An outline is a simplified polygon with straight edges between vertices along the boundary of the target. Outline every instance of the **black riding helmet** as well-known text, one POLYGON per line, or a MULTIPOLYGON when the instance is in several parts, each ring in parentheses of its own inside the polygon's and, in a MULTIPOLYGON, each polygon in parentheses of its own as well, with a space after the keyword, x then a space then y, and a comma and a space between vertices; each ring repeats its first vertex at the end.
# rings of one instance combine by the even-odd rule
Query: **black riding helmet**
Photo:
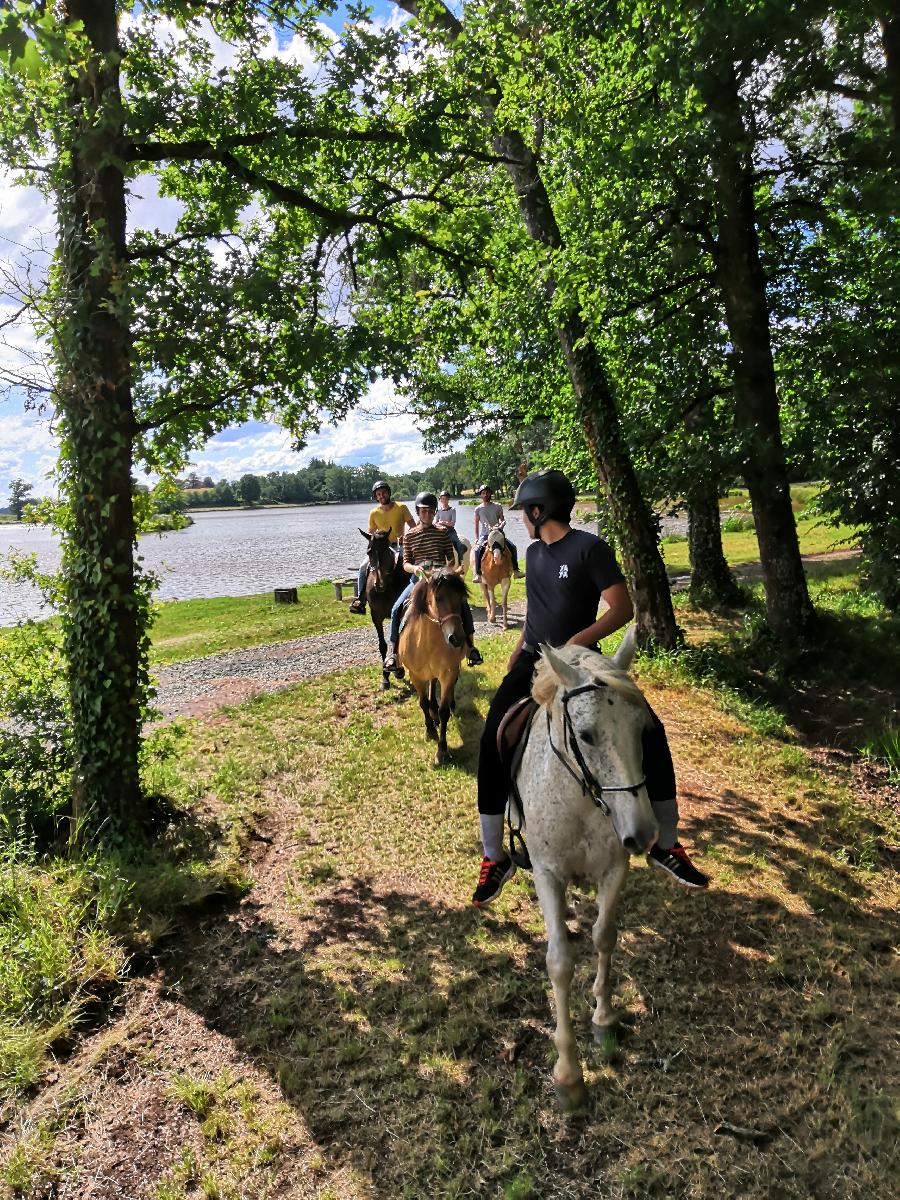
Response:
POLYGON ((532 522, 537 530, 548 518, 568 522, 576 497, 574 486, 563 472, 556 469, 545 469, 526 476, 519 486, 511 506, 512 509, 529 509, 537 505, 540 509, 537 519, 532 522))
POLYGON ((438 507, 438 500, 434 493, 423 491, 418 494, 415 499, 415 508, 418 512, 418 508, 429 508, 436 511, 438 507))
POLYGON ((384 489, 388 492, 388 497, 390 498, 392 490, 389 484, 383 480, 378 480, 373 483, 371 491, 372 497, 375 500, 377 491, 384 489))

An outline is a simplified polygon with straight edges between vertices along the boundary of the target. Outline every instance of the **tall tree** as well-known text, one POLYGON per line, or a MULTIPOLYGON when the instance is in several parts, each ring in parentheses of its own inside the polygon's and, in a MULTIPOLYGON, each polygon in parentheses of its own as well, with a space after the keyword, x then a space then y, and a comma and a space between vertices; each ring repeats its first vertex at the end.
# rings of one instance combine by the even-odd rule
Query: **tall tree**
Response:
MULTIPOLYGON (((434 119, 424 111, 402 131, 362 120, 345 72, 364 69, 333 54, 315 85, 302 66, 267 51, 276 31, 321 44, 313 9, 292 0, 229 0, 211 7, 200 0, 61 0, 57 5, 6 5, 0 12, 0 141, 8 161, 50 196, 58 217, 59 253, 43 308, 56 367, 53 397, 62 433, 62 483, 69 511, 63 532, 64 632, 76 765, 74 812, 82 835, 118 836, 145 823, 151 814, 139 786, 138 753, 147 677, 147 585, 136 568, 131 472, 135 453, 148 465, 181 468, 189 450, 234 420, 277 413, 300 441, 327 414, 340 416, 366 388, 376 359, 372 340, 347 321, 341 280, 353 276, 353 232, 363 226, 388 258, 410 243, 460 262, 460 254, 403 222, 403 193, 386 193, 380 174, 352 184, 354 147, 371 143, 393 152, 432 137, 434 119), (174 235, 141 230, 126 236, 126 179, 156 170, 163 190, 179 200, 183 211, 174 235), (234 66, 218 71, 201 16, 234 47, 234 66)), ((443 156, 453 163, 464 149, 448 127, 443 156)))
POLYGON ((33 486, 19 478, 10 481, 9 502, 9 507, 17 521, 21 521, 25 504, 28 500, 33 490, 33 486))
POLYGON ((415 0, 400 0, 400 5, 440 47, 449 62, 448 71, 465 88, 464 97, 473 93, 492 149, 505 166, 527 236, 539 251, 535 256, 532 289, 541 295, 551 320, 569 376, 574 403, 595 470, 607 496, 638 615, 639 636, 643 642, 670 648, 680 641, 665 569, 659 549, 657 524, 640 491, 622 431, 618 409, 599 347, 586 326, 578 300, 559 290, 553 263, 566 246, 553 199, 544 180, 539 157, 515 122, 515 101, 505 95, 500 78, 492 72, 492 54, 482 53, 481 38, 502 33, 490 13, 483 29, 477 23, 470 38, 466 20, 458 18, 443 2, 422 4, 415 0))

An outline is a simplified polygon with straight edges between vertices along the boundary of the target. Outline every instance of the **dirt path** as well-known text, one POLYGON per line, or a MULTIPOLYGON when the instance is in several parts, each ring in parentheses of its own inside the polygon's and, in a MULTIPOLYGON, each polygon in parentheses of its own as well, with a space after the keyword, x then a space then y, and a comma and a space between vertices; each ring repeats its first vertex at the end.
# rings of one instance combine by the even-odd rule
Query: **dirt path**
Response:
MULTIPOLYGON (((157 674, 158 688, 156 706, 166 719, 177 716, 202 717, 222 707, 240 704, 260 693, 282 690, 303 680, 356 666, 378 666, 380 662, 374 628, 366 621, 357 628, 216 654, 200 659, 184 661, 161 669, 157 674)), ((501 631, 501 627, 487 623, 485 609, 472 605, 475 623, 476 642, 501 631)), ((524 617, 524 602, 509 605, 510 628, 519 628, 524 617)))
MULTIPOLYGON (((659 1197, 808 1200, 809 1195, 878 1200, 891 1194, 890 1170, 893 994, 887 979, 892 922, 877 833, 861 818, 845 828, 839 801, 795 746, 766 745, 697 691, 656 688, 651 701, 666 721, 678 765, 684 835, 714 878, 712 893, 687 897, 638 864, 630 876, 614 976, 631 1032, 618 1048, 582 1047, 592 1094, 587 1111, 570 1120, 554 1110, 548 1076, 550 1023, 541 924, 528 880, 513 881, 495 912, 476 914, 467 904, 477 857, 472 809, 473 740, 488 694, 480 671, 466 673, 458 764, 447 774, 429 771, 412 707, 358 688, 358 675, 318 679, 349 663, 347 634, 205 662, 172 706, 183 713, 235 702, 249 679, 257 692, 307 679, 298 693, 200 723, 211 758, 241 744, 285 749, 259 772, 258 821, 250 847, 251 888, 239 903, 206 912, 162 945, 27 1107, 2 1156, 26 1153, 30 1183, 9 1196, 47 1200, 420 1200, 421 1196, 569 1200, 659 1197), (377 787, 339 758, 345 743, 362 759, 374 742, 392 738, 385 753, 399 777, 377 787)), ((591 980, 589 895, 575 892, 569 921, 580 959, 576 983, 583 1031, 591 980)))

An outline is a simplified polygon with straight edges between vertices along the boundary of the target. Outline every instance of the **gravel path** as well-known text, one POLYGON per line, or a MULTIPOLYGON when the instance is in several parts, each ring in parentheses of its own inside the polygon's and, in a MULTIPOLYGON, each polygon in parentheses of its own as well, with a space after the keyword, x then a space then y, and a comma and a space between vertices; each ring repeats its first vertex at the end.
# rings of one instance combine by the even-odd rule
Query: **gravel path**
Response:
MULTIPOLYGON (((261 692, 278 691, 302 680, 357 666, 377 666, 380 662, 374 628, 368 623, 352 629, 227 652, 173 664, 159 671, 156 707, 167 719, 177 716, 204 716, 226 705, 238 704, 261 692)), ((476 640, 499 632, 499 628, 479 619, 485 610, 474 608, 476 640)), ((510 629, 520 625, 524 604, 510 605, 510 629)))

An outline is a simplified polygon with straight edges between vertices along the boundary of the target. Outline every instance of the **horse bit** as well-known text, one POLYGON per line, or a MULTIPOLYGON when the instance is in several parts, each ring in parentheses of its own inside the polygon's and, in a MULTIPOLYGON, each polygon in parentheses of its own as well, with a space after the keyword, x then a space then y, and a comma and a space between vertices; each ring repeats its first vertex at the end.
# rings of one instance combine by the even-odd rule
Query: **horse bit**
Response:
POLYGON ((608 685, 601 683, 590 683, 563 693, 562 702, 564 717, 564 748, 573 755, 581 773, 581 778, 577 775, 566 758, 553 742, 550 710, 547 710, 548 741, 554 753, 568 772, 579 784, 584 795, 589 795, 596 807, 606 815, 610 815, 610 808, 604 797, 604 793, 619 792, 629 792, 636 798, 640 787, 646 785, 646 776, 636 783, 628 786, 612 786, 600 784, 588 766, 580 749, 568 707, 569 701, 578 696, 593 691, 599 691, 608 685))

